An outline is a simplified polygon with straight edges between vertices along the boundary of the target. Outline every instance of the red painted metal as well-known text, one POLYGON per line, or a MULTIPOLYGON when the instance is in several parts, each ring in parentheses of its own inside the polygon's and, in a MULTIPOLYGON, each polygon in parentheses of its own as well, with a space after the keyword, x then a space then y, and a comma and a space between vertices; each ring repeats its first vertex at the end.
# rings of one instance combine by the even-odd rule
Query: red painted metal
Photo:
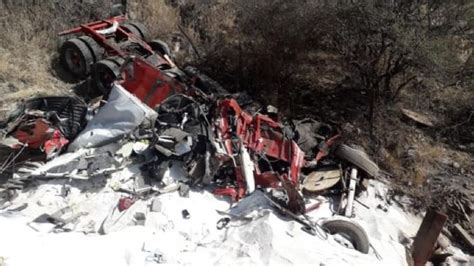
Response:
POLYGON ((20 142, 26 144, 31 148, 36 149, 40 149, 44 144, 48 140, 52 137, 54 130, 50 122, 45 119, 41 118, 36 118, 24 124, 13 133, 13 136, 20 142))
POLYGON ((172 67, 172 62, 155 53, 149 45, 141 39, 129 33, 120 25, 114 33, 103 35, 96 32, 113 26, 116 22, 121 23, 125 22, 129 18, 126 15, 114 17, 104 20, 83 24, 78 27, 59 33, 62 36, 71 34, 88 36, 95 40, 100 46, 104 48, 106 57, 119 56, 125 59, 136 56, 130 68, 123 70, 122 75, 123 80, 120 81, 124 87, 148 105, 154 107, 169 96, 175 93, 182 93, 184 89, 183 85, 175 79, 164 74, 159 67, 168 68, 172 67), (126 45, 121 44, 126 41, 131 42, 141 47, 126 45))
POLYGON ((121 212, 128 209, 135 203, 135 199, 131 197, 123 197, 119 199, 118 206, 117 206, 119 211, 121 212))
MULTIPOLYGON (((225 99, 218 102, 219 117, 218 130, 218 137, 223 144, 228 155, 233 155, 238 153, 239 148, 234 147, 242 143, 248 149, 251 154, 263 154, 272 159, 280 160, 289 163, 289 173, 281 174, 269 171, 262 172, 256 163, 254 173, 256 184, 263 187, 276 187, 283 180, 289 180, 294 186, 298 186, 298 180, 301 168, 304 164, 304 154, 294 141, 285 137, 282 129, 282 125, 265 115, 259 114, 252 116, 241 109, 237 102, 233 99, 225 99)), ((227 188, 219 191, 219 194, 226 193, 235 199, 236 191, 231 188, 227 188)), ((242 181, 240 187, 238 184, 237 189, 242 189, 246 183, 242 181)), ((239 180, 244 180, 241 176, 239 180)))
POLYGON ((175 79, 169 76, 146 61, 140 58, 136 58, 132 61, 124 65, 123 69, 121 85, 150 107, 154 107, 168 97, 177 93, 183 93, 185 90, 185 85, 179 82, 175 79))
POLYGON ((64 136, 59 129, 55 128, 48 120, 41 118, 36 118, 26 122, 19 127, 14 133, 13 131, 13 136, 20 142, 26 144, 29 148, 41 150, 45 153, 48 157, 59 151, 69 143, 69 142, 64 136))
POLYGON ((236 180, 236 187, 232 187, 218 188, 213 191, 214 194, 222 196, 227 196, 231 197, 232 201, 236 202, 237 201, 244 197, 244 196, 246 192, 246 186, 245 181, 240 168, 236 168, 235 170, 236 180))
POLYGON ((84 26, 85 27, 91 28, 95 30, 99 30, 104 29, 110 27, 113 23, 113 21, 116 21, 120 23, 125 21, 129 18, 125 15, 122 15, 118 16, 112 17, 106 20, 95 21, 93 22, 87 23, 75 28, 64 31, 59 33, 59 36, 63 36, 65 35, 81 33, 84 26))
POLYGON ((121 48, 120 43, 117 43, 118 40, 127 40, 136 44, 142 48, 142 50, 146 52, 145 57, 151 56, 156 57, 154 61, 158 61, 159 62, 158 66, 164 62, 169 65, 168 61, 163 58, 154 52, 150 46, 143 40, 129 33, 120 25, 114 33, 104 35, 97 33, 97 31, 106 29, 113 26, 114 22, 122 23, 128 20, 126 15, 113 17, 104 20, 87 23, 75 28, 61 32, 58 36, 64 36, 74 34, 79 36, 86 35, 95 40, 99 45, 105 49, 105 53, 107 57, 114 56, 119 56, 125 59, 127 57, 133 54, 133 51, 128 51, 125 49, 121 48))
POLYGON ((319 151, 316 156, 315 160, 318 161, 329 154, 331 147, 337 143, 341 139, 341 135, 338 134, 334 136, 325 141, 322 142, 319 146, 319 151))
POLYGON ((70 142, 64 136, 61 132, 60 130, 56 129, 53 133, 51 139, 50 139, 46 141, 45 142, 43 146, 44 151, 47 156, 47 158, 49 158, 55 154, 57 154, 70 142))
POLYGON ((412 255, 413 257, 415 265, 424 265, 429 260, 431 256, 436 243, 444 225, 447 219, 446 215, 437 211, 430 209, 428 209, 417 233, 413 245, 412 255))

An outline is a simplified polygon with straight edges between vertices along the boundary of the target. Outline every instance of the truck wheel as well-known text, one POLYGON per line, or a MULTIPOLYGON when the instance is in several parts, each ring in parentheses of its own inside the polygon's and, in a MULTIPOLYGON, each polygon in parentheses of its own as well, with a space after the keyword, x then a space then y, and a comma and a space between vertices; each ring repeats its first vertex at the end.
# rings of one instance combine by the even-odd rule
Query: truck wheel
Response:
POLYGON ((322 223, 322 228, 328 231, 330 235, 338 234, 345 238, 352 244, 355 249, 362 253, 367 254, 369 250, 370 243, 367 234, 363 228, 359 225, 345 220, 333 220, 322 223))
POLYGON ((102 59, 104 51, 102 47, 92 38, 88 36, 82 36, 78 38, 85 43, 91 52, 91 53, 93 57, 93 62, 95 63, 100 60, 102 59))
POLYGON ((148 30, 147 29, 143 24, 136 22, 128 22, 126 23, 125 23, 121 26, 124 28, 129 32, 140 38, 145 41, 147 41, 149 38, 148 30))
POLYGON ((171 57, 172 57, 171 51, 169 47, 164 41, 157 39, 154 40, 148 43, 154 52, 155 52, 161 55, 162 56, 167 55, 171 57))
POLYGON ((142 38, 144 41, 148 41, 150 37, 148 29, 142 24, 138 22, 130 22, 130 26, 131 25, 137 29, 140 33, 142 38))
POLYGON ((375 178, 378 174, 380 169, 373 161, 368 158, 368 155, 361 151, 350 147, 344 144, 340 144, 335 151, 336 156, 353 164, 371 176, 375 178))
POLYGON ((111 89, 113 82, 119 78, 120 74, 120 69, 121 65, 120 61, 116 60, 113 58, 107 58, 100 61, 95 64, 93 74, 92 73, 93 80, 98 89, 104 96, 108 95, 111 89))
POLYGON ((81 40, 77 38, 73 38, 66 41, 62 46, 60 52, 60 59, 64 67, 70 72, 75 75, 79 78, 84 78, 89 75, 91 70, 91 66, 94 62, 94 57, 91 51, 85 43, 81 40))

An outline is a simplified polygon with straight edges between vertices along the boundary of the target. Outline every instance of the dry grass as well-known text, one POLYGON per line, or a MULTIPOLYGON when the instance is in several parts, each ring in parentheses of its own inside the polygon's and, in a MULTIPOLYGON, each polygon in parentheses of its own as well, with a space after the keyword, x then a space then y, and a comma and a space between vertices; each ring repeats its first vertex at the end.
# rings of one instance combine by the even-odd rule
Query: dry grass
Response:
POLYGON ((8 50, 0 49, 0 92, 3 96, 0 99, 0 119, 2 113, 5 114, 5 111, 11 109, 12 104, 18 101, 32 97, 50 95, 57 95, 64 94, 71 86, 52 76, 50 67, 51 57, 44 49, 38 49, 33 45, 26 45, 14 50, 8 50))
MULTIPOLYGON (((67 94, 74 84, 68 84, 57 77, 53 68, 57 68, 57 45, 58 41, 57 33, 82 23, 101 19, 108 16, 112 0, 104 0, 90 1, 82 4, 73 0, 65 0, 56 2, 48 1, 28 1, 8 2, 0 1, 0 28, 2 29, 0 41, 0 93, 4 96, 0 97, 0 118, 11 108, 11 104, 19 100, 37 96, 67 94)), ((153 36, 169 36, 178 30, 179 17, 177 11, 165 5, 163 1, 137 0, 131 1, 132 13, 132 19, 139 21, 145 21, 153 36)))
POLYGON ((387 142, 386 146, 381 148, 378 154, 380 165, 385 169, 389 170, 391 174, 399 180, 409 182, 419 186, 423 184, 432 176, 443 175, 445 170, 451 168, 457 163, 462 171, 469 171, 474 168, 474 161, 472 157, 469 153, 453 149, 449 145, 434 141, 428 136, 426 136, 419 131, 406 131, 407 127, 401 126, 398 134, 405 136, 394 139, 399 143, 393 143, 387 142))
POLYGON ((179 32, 180 17, 177 9, 175 9, 167 5, 161 0, 136 0, 134 1, 129 1, 129 15, 131 19, 141 22, 148 28, 149 32, 154 38, 158 38, 169 42, 171 37, 179 32))

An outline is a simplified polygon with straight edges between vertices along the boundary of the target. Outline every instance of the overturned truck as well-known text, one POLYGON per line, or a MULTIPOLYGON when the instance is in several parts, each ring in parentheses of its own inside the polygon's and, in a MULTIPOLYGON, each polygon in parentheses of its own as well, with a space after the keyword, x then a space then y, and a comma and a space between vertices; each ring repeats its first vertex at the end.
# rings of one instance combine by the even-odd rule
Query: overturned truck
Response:
MULTIPOLYGON (((11 174, 3 185, 4 189, 10 191, 21 188, 34 178, 87 178, 100 174, 105 175, 122 165, 125 161, 93 159, 101 157, 90 153, 90 149, 97 149, 111 143, 122 143, 126 139, 141 143, 129 153, 140 154, 141 169, 154 184, 145 193, 159 192, 169 184, 163 178, 168 170, 178 164, 186 178, 180 182, 192 188, 204 188, 237 201, 257 190, 266 190, 270 201, 280 210, 302 224, 305 231, 315 235, 317 225, 305 219, 305 214, 316 207, 306 205, 304 197, 326 194, 338 194, 345 203, 339 213, 351 218, 353 200, 364 179, 376 176, 379 170, 366 154, 342 143, 342 137, 332 126, 309 119, 281 122, 276 119, 275 108, 261 108, 256 111, 248 107, 248 101, 238 93, 229 93, 206 75, 191 67, 180 69, 173 61, 170 49, 162 40, 147 41, 146 29, 140 24, 127 22, 126 16, 118 16, 102 21, 85 24, 60 34, 74 36, 63 43, 60 55, 66 69, 80 78, 90 75, 104 100, 87 103, 76 96, 59 98, 39 98, 27 102, 4 123, 2 145, 12 151, 0 170, 2 174, 11 174), (46 163, 37 164, 24 154, 27 149, 43 155, 38 160, 46 163), (24 164, 20 174, 11 167, 24 164)), ((329 232, 345 230, 355 248, 364 253, 370 248, 364 230, 345 221, 326 225, 329 232)), ((106 150, 103 154, 117 153, 118 149, 106 150)))

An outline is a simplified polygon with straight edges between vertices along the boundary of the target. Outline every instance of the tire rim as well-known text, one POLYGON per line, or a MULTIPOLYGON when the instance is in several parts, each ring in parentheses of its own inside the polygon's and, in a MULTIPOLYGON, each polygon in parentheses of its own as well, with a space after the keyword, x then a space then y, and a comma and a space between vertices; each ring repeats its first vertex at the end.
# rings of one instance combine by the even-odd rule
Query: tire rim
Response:
POLYGON ((350 249, 354 249, 357 250, 356 247, 356 246, 352 238, 348 235, 344 233, 341 232, 333 234, 333 238, 336 239, 334 240, 346 248, 350 249))

